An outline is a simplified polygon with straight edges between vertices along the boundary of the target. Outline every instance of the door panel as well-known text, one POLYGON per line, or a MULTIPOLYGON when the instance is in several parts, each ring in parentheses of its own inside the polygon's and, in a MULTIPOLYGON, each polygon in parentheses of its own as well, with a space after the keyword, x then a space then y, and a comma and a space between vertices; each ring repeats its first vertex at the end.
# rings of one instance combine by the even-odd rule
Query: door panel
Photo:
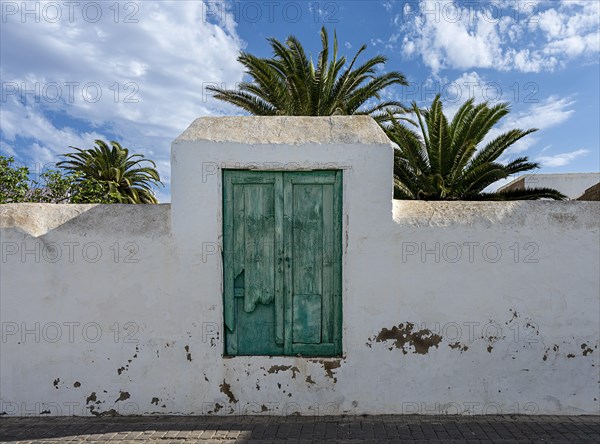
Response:
POLYGON ((277 317, 276 308, 281 309, 282 288, 281 267, 277 262, 278 251, 281 252, 281 229, 276 228, 282 219, 282 205, 275 195, 277 190, 281 189, 281 176, 274 173, 252 173, 240 171, 225 171, 224 176, 224 210, 223 214, 224 224, 224 298, 226 355, 277 355, 283 352, 283 340, 276 341, 276 331, 282 331, 282 312, 277 317))
POLYGON ((341 290, 341 172, 323 171, 321 172, 292 172, 284 174, 284 237, 286 241, 286 256, 289 260, 285 281, 285 295, 286 317, 291 320, 292 331, 286 338, 286 354, 339 354, 341 350, 341 290))

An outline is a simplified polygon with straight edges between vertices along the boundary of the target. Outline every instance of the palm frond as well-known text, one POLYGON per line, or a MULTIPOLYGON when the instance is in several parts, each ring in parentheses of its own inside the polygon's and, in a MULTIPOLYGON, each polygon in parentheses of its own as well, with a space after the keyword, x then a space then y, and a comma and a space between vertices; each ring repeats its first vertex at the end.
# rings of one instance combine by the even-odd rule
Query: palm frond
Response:
POLYGON ((534 189, 489 193, 482 191, 492 184, 513 174, 538 168, 539 164, 529 161, 527 157, 519 157, 506 164, 497 161, 513 144, 535 131, 515 129, 503 133, 478 150, 478 146, 495 124, 511 110, 507 104, 490 106, 486 103, 475 105, 473 99, 466 101, 459 109, 450 123, 446 120, 439 94, 428 109, 421 110, 413 101, 412 108, 421 137, 392 115, 384 128, 390 139, 398 145, 394 160, 394 194, 404 199, 447 200, 505 200, 546 198, 551 199, 564 199, 564 195, 553 189, 534 189))
POLYGON ((346 57, 338 57, 338 40, 334 31, 333 52, 330 56, 328 31, 323 27, 320 34, 322 47, 315 64, 308 56, 300 41, 295 36, 289 36, 283 43, 274 38, 267 39, 273 51, 273 58, 260 58, 245 52, 240 52, 238 60, 244 67, 247 74, 251 77, 251 81, 241 83, 236 90, 231 90, 210 86, 206 90, 213 92, 215 98, 237 106, 254 115, 305 115, 314 116, 364 114, 372 115, 378 122, 389 121, 386 111, 398 112, 404 107, 397 101, 388 101, 381 105, 363 106, 372 99, 380 100, 382 90, 395 85, 407 85, 406 79, 403 74, 396 72, 378 74, 376 70, 388 60, 382 56, 376 56, 355 67, 358 58, 368 48, 364 44, 354 56, 346 68, 346 57))
POLYGON ((102 140, 96 140, 93 149, 83 149, 75 147, 70 147, 75 151, 61 156, 67 159, 56 164, 76 177, 75 181, 82 185, 89 183, 97 183, 105 191, 104 200, 113 202, 134 203, 157 203, 152 187, 162 184, 155 162, 139 154, 129 154, 129 150, 115 141, 110 142, 110 146, 102 140))

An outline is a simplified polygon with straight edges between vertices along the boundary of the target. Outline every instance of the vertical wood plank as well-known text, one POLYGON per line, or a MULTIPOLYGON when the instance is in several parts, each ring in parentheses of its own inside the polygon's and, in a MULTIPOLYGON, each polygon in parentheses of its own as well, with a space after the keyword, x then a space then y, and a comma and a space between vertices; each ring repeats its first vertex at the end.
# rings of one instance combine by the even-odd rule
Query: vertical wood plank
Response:
POLYGON ((292 269, 295 250, 293 243, 293 224, 294 208, 292 175, 284 173, 283 177, 284 191, 284 204, 283 221, 284 257, 283 261, 284 279, 284 353, 291 356, 293 348, 292 346, 293 298, 293 278, 292 269))
POLYGON ((334 324, 333 329, 334 354, 338 355, 342 353, 343 306, 342 303, 342 241, 343 195, 343 171, 335 171, 334 196, 334 205, 333 209, 334 217, 333 231, 334 237, 333 241, 334 251, 333 308, 333 320, 334 324))
POLYGON ((323 275, 322 280, 322 341, 325 343, 333 342, 334 314, 333 300, 335 291, 335 279, 336 279, 334 267, 335 260, 334 229, 335 220, 334 207, 334 185, 327 184, 322 186, 323 190, 323 241, 322 246, 323 252, 322 271, 323 275))
POLYGON ((294 293, 301 294, 322 294, 322 250, 323 206, 322 186, 317 184, 298 184, 294 186, 293 242, 295 246, 293 276, 294 293))
MULTIPOLYGON (((293 342, 303 343, 309 340, 313 343, 320 343, 322 315, 321 311, 322 279, 322 241, 323 221, 322 206, 323 198, 321 184, 295 184, 293 190, 294 207, 293 222, 293 239, 294 251, 292 272, 293 276, 293 294, 292 299, 294 316, 293 337, 293 342), (309 299, 301 295, 312 295, 309 299), (314 307, 308 307, 310 303, 314 307)), ((300 177, 309 178, 310 173, 303 173, 300 177)))
POLYGON ((231 356, 237 352, 236 339, 234 333, 235 329, 234 282, 233 256, 234 242, 234 201, 232 181, 233 174, 229 171, 223 171, 223 237, 224 285, 224 312, 225 336, 225 353, 231 356))
POLYGON ((273 301, 275 296, 274 273, 275 257, 274 253, 275 231, 274 223, 275 219, 274 210, 274 196, 272 184, 254 184, 245 186, 245 229, 246 233, 245 256, 245 283, 244 310, 248 313, 252 312, 258 303, 267 304, 273 301))
POLYGON ((277 345, 284 346, 284 268, 285 258, 283 229, 284 209, 284 197, 283 176, 282 172, 275 173, 274 199, 275 223, 275 341, 277 345))

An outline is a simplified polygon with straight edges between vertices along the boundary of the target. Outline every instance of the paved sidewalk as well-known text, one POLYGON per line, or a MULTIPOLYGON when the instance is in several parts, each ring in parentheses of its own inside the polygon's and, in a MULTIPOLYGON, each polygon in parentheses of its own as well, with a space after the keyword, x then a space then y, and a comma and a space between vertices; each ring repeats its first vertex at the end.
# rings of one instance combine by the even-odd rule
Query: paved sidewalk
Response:
POLYGON ((600 443, 600 416, 567 417, 563 416, 368 416, 336 417, 191 417, 172 416, 167 417, 88 417, 56 418, 46 417, 24 418, 0 418, 0 441, 37 443, 48 442, 88 443, 92 442, 134 444, 148 442, 156 444, 177 443, 185 444, 194 443, 320 443, 345 442, 349 443, 450 442, 517 442, 600 443))

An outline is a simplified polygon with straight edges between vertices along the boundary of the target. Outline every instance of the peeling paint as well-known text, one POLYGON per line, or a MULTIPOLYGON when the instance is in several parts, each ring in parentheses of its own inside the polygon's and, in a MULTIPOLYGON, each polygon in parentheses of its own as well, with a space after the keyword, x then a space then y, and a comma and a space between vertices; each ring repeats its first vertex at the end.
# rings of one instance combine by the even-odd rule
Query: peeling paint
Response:
MULTIPOLYGON (((140 347, 136 345, 136 352, 132 357, 132 358, 127 360, 127 364, 117 369, 118 376, 119 375, 120 375, 124 372, 129 370, 129 364, 131 364, 133 360, 134 359, 138 357, 139 348, 140 347)), ((158 355, 158 350, 157 353, 158 355)))
MULTIPOLYGON (((501 339, 505 339, 505 337, 491 336, 486 337, 488 338, 481 338, 487 340, 488 344, 488 345, 486 349, 488 353, 491 353, 493 349, 495 343, 501 340, 501 339)), ((494 321, 490 320, 490 324, 491 323, 494 321)))
POLYGON ((581 343, 581 348, 583 351, 583 356, 587 356, 589 354, 593 352, 593 349, 590 347, 585 343, 583 343, 582 345, 581 343))
POLYGON ((192 360, 192 357, 190 351, 190 349, 189 345, 186 345, 184 348, 186 352, 186 357, 189 362, 193 361, 192 360))
POLYGON ((427 354, 429 350, 432 346, 439 347, 442 337, 428 329, 423 329, 413 332, 414 324, 407 321, 406 325, 401 322, 398 326, 394 326, 390 329, 384 327, 377 336, 373 338, 369 338, 370 342, 380 342, 393 341, 394 346, 388 348, 392 351, 393 347, 402 350, 403 354, 408 354, 407 345, 414 348, 413 353, 423 354, 427 354))
POLYGON ((155 397, 153 397, 151 401, 151 404, 154 404, 158 406, 159 400, 160 402, 159 398, 155 397))
POLYGON ((333 370, 341 367, 341 359, 333 360, 320 359, 316 359, 311 362, 316 362, 322 364, 325 371, 327 377, 334 380, 332 381, 336 384, 337 379, 334 375, 333 370))
POLYGON ((215 331, 215 336, 211 337, 210 340, 210 346, 212 347, 216 347, 218 342, 219 342, 220 337, 220 333, 217 331, 216 333, 215 331))
POLYGON ((306 378, 306 383, 311 384, 315 384, 315 382, 312 378, 311 375, 308 375, 306 378))
POLYGON ((543 361, 545 361, 548 359, 548 355, 551 349, 552 350, 556 353, 554 354, 558 354, 559 349, 559 345, 558 344, 554 344, 553 347, 550 348, 550 347, 546 349, 542 358, 543 361))
POLYGON ((96 392, 92 392, 86 399, 86 404, 90 404, 88 403, 93 402, 97 401, 97 399, 96 392))
POLYGON ((116 402, 123 401, 128 399, 130 398, 130 394, 127 392, 120 391, 119 399, 118 397, 115 401, 116 402))
POLYGON ((466 345, 460 343, 460 342, 450 343, 449 346, 450 348, 459 350, 461 353, 468 350, 469 347, 466 345))
POLYGON ((119 414, 115 409, 111 409, 107 411, 101 412, 96 411, 94 406, 92 404, 89 409, 91 414, 98 417, 111 416, 119 416, 119 414))
POLYGON ((270 367, 271 368, 267 371, 269 374, 278 373, 281 371, 285 371, 290 370, 292 373, 292 378, 295 379, 296 377, 296 373, 299 373, 300 371, 297 366, 283 365, 274 365, 270 367))
POLYGON ((73 385, 73 387, 78 388, 82 385, 81 384, 79 381, 75 381, 73 385))
POLYGON ((337 360, 338 361, 322 361, 323 367, 326 373, 327 377, 335 379, 334 380, 334 382, 337 382, 337 378, 334 377, 334 375, 333 370, 341 367, 341 361, 337 360))
POLYGON ((231 387, 224 379, 223 382, 219 387, 220 387, 220 391, 226 395, 229 399, 230 404, 231 403, 237 403, 238 401, 233 394, 231 390, 231 387))
POLYGON ((59 377, 58 379, 57 377, 53 382, 53 384, 56 390, 57 388, 58 390, 58 385, 60 381, 59 377))
POLYGON ((538 336, 539 336, 539 328, 537 324, 530 320, 528 320, 524 327, 526 329, 532 329, 534 334, 538 336))

